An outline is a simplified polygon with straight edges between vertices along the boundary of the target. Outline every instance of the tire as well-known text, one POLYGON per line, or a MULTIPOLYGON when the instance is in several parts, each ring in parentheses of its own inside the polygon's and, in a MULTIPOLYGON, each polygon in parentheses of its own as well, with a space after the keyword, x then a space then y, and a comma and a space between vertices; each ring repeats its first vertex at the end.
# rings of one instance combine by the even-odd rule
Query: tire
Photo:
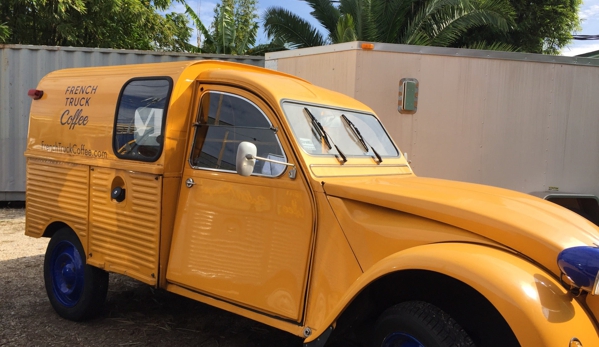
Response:
POLYGON ((474 343, 466 333, 447 313, 428 303, 420 301, 410 301, 398 304, 384 311, 375 324, 373 346, 382 347, 474 347, 474 343))
POLYGON ((44 262, 44 278, 46 291, 51 304, 56 312, 62 317, 74 321, 80 321, 91 318, 99 312, 106 298, 108 286, 108 273, 102 270, 86 264, 86 258, 82 245, 75 233, 70 228, 64 228, 57 231, 52 237, 46 250, 44 262))

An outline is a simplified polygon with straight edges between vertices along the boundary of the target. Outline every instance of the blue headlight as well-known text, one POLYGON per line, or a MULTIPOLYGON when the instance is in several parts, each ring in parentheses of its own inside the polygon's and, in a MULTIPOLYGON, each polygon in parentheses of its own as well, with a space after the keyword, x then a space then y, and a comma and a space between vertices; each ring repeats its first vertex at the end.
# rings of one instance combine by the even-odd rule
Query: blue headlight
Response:
POLYGON ((573 283, 577 287, 594 295, 599 295, 599 248, 587 246, 580 246, 566 249, 559 253, 557 260, 559 268, 573 283))

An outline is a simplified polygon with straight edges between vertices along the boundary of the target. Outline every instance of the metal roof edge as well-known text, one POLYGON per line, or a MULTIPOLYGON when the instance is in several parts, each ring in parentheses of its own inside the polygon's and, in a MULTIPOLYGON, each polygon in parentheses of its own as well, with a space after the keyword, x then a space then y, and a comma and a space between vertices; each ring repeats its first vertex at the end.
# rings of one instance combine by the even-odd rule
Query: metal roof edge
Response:
POLYGON ((124 49, 100 48, 77 47, 67 46, 56 46, 34 45, 8 44, 0 44, 0 49, 29 50, 63 51, 76 52, 85 52, 115 53, 130 54, 149 55, 164 56, 185 56, 193 58, 216 59, 220 60, 223 59, 254 60, 259 61, 265 58, 261 56, 239 55, 211 54, 197 53, 162 51, 136 50, 124 49))
POLYGON ((283 51, 266 53, 265 60, 294 57, 298 56, 302 56, 328 53, 342 51, 356 50, 360 49, 362 41, 355 41, 351 42, 336 44, 304 48, 283 51))
MULTIPOLYGON (((399 53, 418 54, 448 56, 506 60, 564 64, 587 66, 599 66, 599 59, 595 58, 558 56, 528 53, 468 49, 462 48, 453 48, 409 45, 384 43, 373 43, 375 48, 370 51, 392 52, 399 53)), ((315 47, 306 48, 277 52, 267 53, 265 59, 266 61, 284 58, 313 55, 352 50, 362 50, 361 43, 372 43, 361 41, 352 42, 315 47)))

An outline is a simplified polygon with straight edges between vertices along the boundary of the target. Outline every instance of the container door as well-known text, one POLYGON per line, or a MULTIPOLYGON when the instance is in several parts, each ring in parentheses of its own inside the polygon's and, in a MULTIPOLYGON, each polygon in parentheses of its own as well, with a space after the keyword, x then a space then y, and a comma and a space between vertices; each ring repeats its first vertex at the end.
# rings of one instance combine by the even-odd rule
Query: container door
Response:
POLYGON ((252 175, 248 177, 239 176, 234 169, 238 144, 244 140, 257 144, 258 156, 297 164, 275 118, 269 108, 259 99, 247 92, 227 87, 203 86, 200 98, 197 120, 190 145, 189 160, 184 169, 178 209, 167 275, 168 281, 201 293, 272 315, 299 321, 302 315, 313 226, 313 213, 312 200, 304 179, 289 177, 291 167, 258 161, 252 175))

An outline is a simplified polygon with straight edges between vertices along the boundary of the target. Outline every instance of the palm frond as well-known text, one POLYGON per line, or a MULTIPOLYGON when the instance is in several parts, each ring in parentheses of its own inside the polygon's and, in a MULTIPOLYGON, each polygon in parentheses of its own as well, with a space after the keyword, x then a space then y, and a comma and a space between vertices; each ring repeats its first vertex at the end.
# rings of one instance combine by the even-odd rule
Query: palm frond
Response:
POLYGON ((334 43, 339 43, 356 41, 357 39, 353 17, 349 14, 344 14, 339 18, 335 32, 334 43))
POLYGON ((376 36, 375 41, 393 43, 397 42, 401 32, 408 24, 407 18, 412 17, 408 15, 412 9, 412 5, 417 2, 414 0, 373 0, 371 4, 372 21, 375 27, 376 36))
POLYGON ((290 49, 294 49, 294 47, 290 46, 279 38, 277 38, 266 44, 260 44, 253 47, 248 50, 246 54, 253 55, 260 55, 264 56, 267 52, 273 52, 282 51, 290 49))
POLYGON ((431 0, 419 10, 409 23, 400 39, 400 43, 415 44, 423 44, 446 47, 452 45, 470 29, 485 26, 499 32, 505 32, 512 26, 511 17, 512 9, 508 2, 504 0, 431 0))
POLYGON ((475 42, 462 47, 463 48, 469 49, 486 50, 501 51, 514 52, 518 52, 519 50, 515 47, 506 43, 496 42, 490 44, 485 42, 475 42))
POLYGON ((270 7, 265 11, 263 22, 265 30, 269 38, 279 39, 298 48, 306 47, 321 46, 327 44, 326 41, 317 29, 313 27, 310 23, 291 12, 282 8, 276 7, 270 7))
POLYGON ((314 10, 310 14, 320 22, 327 31, 328 31, 332 37, 336 28, 337 23, 341 14, 339 10, 328 0, 302 0, 305 2, 314 10))
MULTIPOLYGON (((396 43, 400 43, 416 45, 430 45, 432 41, 432 37, 424 29, 433 14, 440 9, 446 6, 451 6, 454 2, 461 1, 459 0, 429 0, 425 5, 418 9, 405 26, 403 32, 396 43)), ((461 0, 465 1, 469 0, 461 0)))
POLYGON ((457 40, 470 29, 478 27, 487 26, 491 27, 500 32, 506 32, 508 27, 504 17, 500 16, 495 13, 477 10, 467 13, 454 12, 454 18, 446 17, 445 21, 438 19, 439 29, 434 36, 433 45, 440 46, 448 46, 457 40))
POLYGON ((341 0, 339 10, 343 15, 351 15, 354 21, 354 30, 357 40, 368 41, 376 41, 376 28, 373 20, 372 9, 372 0, 341 0))

